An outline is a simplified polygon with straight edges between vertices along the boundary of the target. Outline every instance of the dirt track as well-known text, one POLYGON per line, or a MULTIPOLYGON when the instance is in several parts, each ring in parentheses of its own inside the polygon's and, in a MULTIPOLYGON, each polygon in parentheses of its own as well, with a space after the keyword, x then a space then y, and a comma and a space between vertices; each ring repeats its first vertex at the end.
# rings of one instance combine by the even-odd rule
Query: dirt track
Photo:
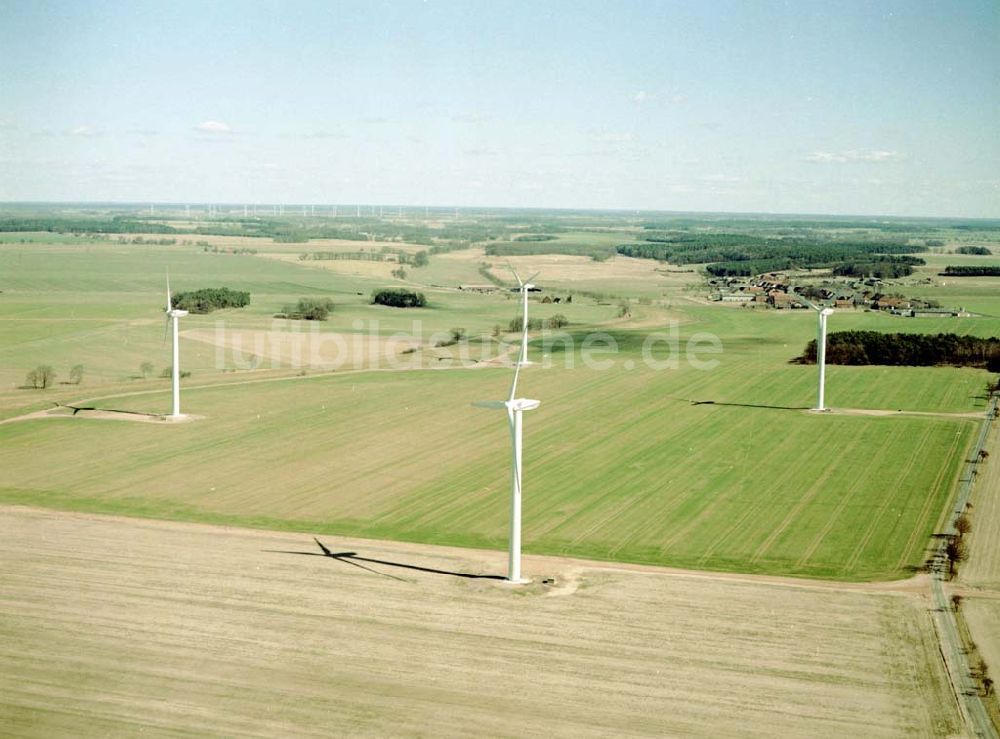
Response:
POLYGON ((911 593, 733 577, 614 568, 550 558, 525 558, 525 569, 537 582, 524 588, 446 573, 495 574, 503 572, 504 554, 325 537, 330 548, 355 552, 365 560, 324 558, 308 536, 0 507, 0 731, 35 736, 190 732, 238 735, 699 735, 896 736, 949 734, 957 730, 957 717, 943 677, 925 601, 911 593))

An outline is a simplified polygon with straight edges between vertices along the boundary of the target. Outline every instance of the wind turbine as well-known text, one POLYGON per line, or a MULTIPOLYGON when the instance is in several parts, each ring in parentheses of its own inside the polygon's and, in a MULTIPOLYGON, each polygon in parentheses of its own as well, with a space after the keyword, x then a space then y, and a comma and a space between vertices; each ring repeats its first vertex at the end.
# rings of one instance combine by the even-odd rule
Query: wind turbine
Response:
POLYGON ((828 307, 822 308, 800 296, 798 298, 816 312, 818 320, 816 346, 818 371, 818 382, 817 405, 813 410, 818 411, 826 411, 825 402, 825 376, 827 321, 828 317, 834 313, 833 309, 828 307))
POLYGON ((180 407, 180 388, 179 381, 180 377, 179 360, 179 340, 178 333, 179 318, 189 315, 187 310, 173 308, 168 273, 167 278, 167 291, 166 314, 167 321, 172 323, 172 412, 169 418, 176 419, 181 418, 180 407))
POLYGON ((512 443, 511 492, 511 509, 509 547, 508 582, 519 585, 530 581, 521 577, 520 559, 521 549, 521 515, 523 428, 522 420, 523 412, 538 408, 541 401, 516 397, 517 383, 521 366, 526 364, 527 336, 527 289, 531 287, 530 283, 523 283, 515 272, 521 290, 525 297, 521 347, 508 397, 506 401, 480 401, 472 404, 477 407, 506 410, 510 429, 512 443))

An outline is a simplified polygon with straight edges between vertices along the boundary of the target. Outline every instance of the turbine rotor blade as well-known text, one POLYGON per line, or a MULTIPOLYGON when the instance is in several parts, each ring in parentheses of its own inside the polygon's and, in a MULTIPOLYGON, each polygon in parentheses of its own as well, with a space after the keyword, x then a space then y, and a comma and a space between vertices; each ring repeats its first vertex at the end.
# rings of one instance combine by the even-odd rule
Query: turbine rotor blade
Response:
POLYGON ((522 343, 517 362, 513 379, 509 393, 508 402, 514 400, 516 393, 517 383, 521 366, 523 359, 523 343, 522 343))
POLYGON ((472 403, 473 406, 483 408, 499 410, 507 407, 507 401, 477 401, 472 403))
POLYGON ((519 287, 522 287, 524 283, 521 279, 516 271, 508 261, 507 265, 517 281, 519 287))

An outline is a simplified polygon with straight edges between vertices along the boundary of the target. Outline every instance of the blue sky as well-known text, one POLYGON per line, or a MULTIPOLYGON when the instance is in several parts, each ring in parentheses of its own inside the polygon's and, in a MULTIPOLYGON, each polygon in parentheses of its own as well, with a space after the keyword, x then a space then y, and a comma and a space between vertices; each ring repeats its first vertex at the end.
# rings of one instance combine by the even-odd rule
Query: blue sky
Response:
POLYGON ((0 0, 0 200, 86 200, 142 202, 349 203, 1000 217, 1000 3, 963 1, 615 2, 61 2, 0 0))

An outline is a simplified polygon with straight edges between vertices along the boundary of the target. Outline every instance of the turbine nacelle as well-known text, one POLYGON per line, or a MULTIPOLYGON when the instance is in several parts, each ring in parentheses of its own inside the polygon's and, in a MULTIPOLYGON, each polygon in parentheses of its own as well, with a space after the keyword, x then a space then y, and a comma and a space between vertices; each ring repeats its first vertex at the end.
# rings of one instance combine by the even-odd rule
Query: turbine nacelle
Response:
POLYGON ((485 408, 497 410, 506 410, 518 412, 536 409, 541 405, 539 400, 520 398, 504 401, 478 401, 471 404, 475 407, 485 408))
POLYGON ((824 317, 828 317, 834 313, 834 309, 830 308, 824 308, 821 310, 819 310, 819 315, 824 317))

